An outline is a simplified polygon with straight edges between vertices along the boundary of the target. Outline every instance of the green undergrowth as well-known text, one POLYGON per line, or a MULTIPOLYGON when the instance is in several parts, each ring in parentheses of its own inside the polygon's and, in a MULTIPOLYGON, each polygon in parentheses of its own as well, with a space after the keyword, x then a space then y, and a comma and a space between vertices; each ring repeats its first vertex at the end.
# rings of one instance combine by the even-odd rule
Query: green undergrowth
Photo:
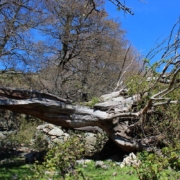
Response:
POLYGON ((52 175, 52 173, 44 173, 44 177, 35 179, 33 175, 36 173, 33 170, 33 165, 27 164, 25 165, 22 161, 20 162, 9 163, 4 165, 0 165, 0 179, 3 180, 10 180, 14 179, 23 180, 49 180, 47 179, 62 180, 64 179, 67 180, 95 180, 138 180, 138 176, 137 176, 135 171, 132 167, 128 167, 120 168, 120 166, 112 162, 104 161, 104 164, 107 165, 107 169, 95 166, 95 162, 93 161, 84 165, 78 165, 76 168, 77 172, 79 172, 77 176, 77 174, 71 175, 67 173, 63 179, 62 176, 58 175, 52 175))
POLYGON ((137 174, 140 180, 175 180, 180 179, 180 145, 178 141, 177 140, 177 144, 173 145, 175 146, 164 147, 161 151, 160 153, 153 153, 143 152, 138 154, 139 160, 140 158, 141 163, 139 167, 135 167, 137 174))
POLYGON ((105 168, 97 167, 96 168, 95 163, 94 161, 90 163, 86 165, 85 164, 85 168, 83 165, 79 166, 81 169, 84 176, 85 177, 89 180, 138 180, 138 177, 135 171, 132 167, 127 167, 121 168, 120 166, 113 162, 104 161, 105 166, 106 164, 107 169, 105 168))
POLYGON ((19 179, 17 180, 23 179, 21 180, 25 179, 25 176, 29 176, 33 175, 33 173, 30 169, 30 165, 25 164, 24 161, 25 160, 14 158, 16 159, 12 159, 10 160, 14 162, 9 162, 1 164, 0 167, 0 179, 3 180, 8 180, 19 179))

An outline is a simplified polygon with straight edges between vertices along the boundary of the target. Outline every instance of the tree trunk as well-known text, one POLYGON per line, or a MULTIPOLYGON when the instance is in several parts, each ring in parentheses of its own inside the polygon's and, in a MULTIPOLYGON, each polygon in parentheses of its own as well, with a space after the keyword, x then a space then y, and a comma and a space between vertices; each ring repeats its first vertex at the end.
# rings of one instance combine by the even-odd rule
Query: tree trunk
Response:
POLYGON ((154 142, 158 137, 151 137, 147 139, 141 139, 135 138, 132 132, 135 126, 137 126, 140 121, 140 112, 132 112, 133 108, 138 102, 141 98, 140 95, 135 95, 131 97, 126 97, 126 91, 124 90, 101 96, 100 99, 101 103, 95 104, 93 108, 85 106, 74 105, 68 100, 60 98, 51 94, 42 93, 38 92, 19 89, 0 88, 0 109, 10 110, 16 112, 31 115, 49 123, 68 128, 80 128, 90 126, 92 127, 97 126, 105 131, 110 138, 124 151, 140 151, 148 147, 150 143, 154 142))

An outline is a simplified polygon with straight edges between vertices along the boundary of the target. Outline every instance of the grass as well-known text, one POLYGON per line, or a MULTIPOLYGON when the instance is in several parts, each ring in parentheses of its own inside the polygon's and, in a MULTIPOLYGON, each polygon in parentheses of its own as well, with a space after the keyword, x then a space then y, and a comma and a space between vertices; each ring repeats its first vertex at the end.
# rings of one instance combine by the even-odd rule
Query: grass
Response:
POLYGON ((21 178, 22 180, 26 177, 24 176, 29 176, 33 174, 34 173, 30 170, 30 166, 29 165, 25 165, 24 161, 23 160, 15 159, 15 161, 13 162, 8 163, 1 165, 0 166, 0 179, 3 180, 11 180, 16 179, 20 180, 21 178))
POLYGON ((105 168, 97 167, 95 166, 95 162, 92 162, 86 165, 88 166, 84 168, 83 167, 82 165, 82 171, 84 175, 84 176, 89 178, 89 180, 138 180, 137 174, 136 173, 132 167, 126 167, 122 168, 118 165, 112 162, 104 162, 105 166, 106 164, 107 169, 105 168))
MULTIPOLYGON (((120 166, 114 163, 110 162, 104 162, 104 164, 109 168, 105 169, 101 168, 102 167, 97 167, 95 166, 95 162, 92 161, 86 165, 80 165, 76 168, 81 169, 81 170, 84 176, 85 177, 89 180, 125 180, 138 180, 138 178, 133 168, 132 167, 128 167, 120 168, 120 166)), ((15 159, 17 160, 16 161, 2 165, 0 165, 0 180, 11 180, 15 179, 20 180, 24 180, 28 179, 29 180, 35 179, 31 177, 35 173, 31 170, 33 165, 24 164, 24 161, 15 159)), ((49 175, 44 175, 43 179, 42 177, 37 179, 46 180, 51 179, 49 175)), ((70 176, 67 175, 66 178, 67 179, 77 180, 77 178, 70 176)), ((55 180, 60 180, 63 178, 59 176, 54 176, 53 179, 55 180)), ((78 178, 79 180, 83 179, 82 176, 78 178)))

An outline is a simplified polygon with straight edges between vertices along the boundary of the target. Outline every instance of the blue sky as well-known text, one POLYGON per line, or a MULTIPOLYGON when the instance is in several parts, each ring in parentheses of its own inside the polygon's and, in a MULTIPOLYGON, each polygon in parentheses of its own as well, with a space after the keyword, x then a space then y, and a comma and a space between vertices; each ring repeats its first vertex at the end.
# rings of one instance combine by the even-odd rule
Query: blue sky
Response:
POLYGON ((117 9, 112 3, 108 2, 107 2, 105 7, 110 16, 111 17, 119 20, 122 24, 123 30, 124 28, 127 32, 127 33, 126 37, 141 54, 146 55, 152 47, 153 48, 157 44, 157 40, 161 41, 169 35, 171 30, 173 26, 177 21, 180 15, 180 0, 146 0, 147 3, 144 3, 139 0, 126 0, 126 5, 132 8, 134 14, 133 16, 129 14, 125 14, 122 12, 117 11, 117 9))

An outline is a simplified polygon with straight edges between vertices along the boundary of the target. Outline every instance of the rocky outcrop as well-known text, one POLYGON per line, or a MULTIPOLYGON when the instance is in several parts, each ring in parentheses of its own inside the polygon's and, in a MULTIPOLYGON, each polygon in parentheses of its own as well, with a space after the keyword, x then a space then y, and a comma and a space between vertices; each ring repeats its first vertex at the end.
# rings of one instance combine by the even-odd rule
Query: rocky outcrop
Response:
MULTIPOLYGON (((56 126, 52 124, 47 123, 45 124, 39 125, 37 128, 34 139, 31 141, 35 143, 38 136, 42 136, 40 137, 48 142, 48 146, 51 147, 52 144, 55 143, 64 143, 70 136, 65 130, 61 130, 63 129, 59 126, 56 126)), ((96 134, 94 133, 87 132, 83 134, 86 146, 86 150, 91 151, 93 150, 96 143, 96 134)))
POLYGON ((68 134, 61 129, 61 127, 56 126, 52 124, 46 123, 47 124, 40 125, 37 127, 37 131, 36 132, 33 140, 32 141, 32 142, 36 142, 36 140, 40 135, 41 137, 41 138, 47 141, 48 145, 49 146, 50 146, 54 143, 62 143, 66 141, 68 139, 69 135, 70 134, 68 134))

